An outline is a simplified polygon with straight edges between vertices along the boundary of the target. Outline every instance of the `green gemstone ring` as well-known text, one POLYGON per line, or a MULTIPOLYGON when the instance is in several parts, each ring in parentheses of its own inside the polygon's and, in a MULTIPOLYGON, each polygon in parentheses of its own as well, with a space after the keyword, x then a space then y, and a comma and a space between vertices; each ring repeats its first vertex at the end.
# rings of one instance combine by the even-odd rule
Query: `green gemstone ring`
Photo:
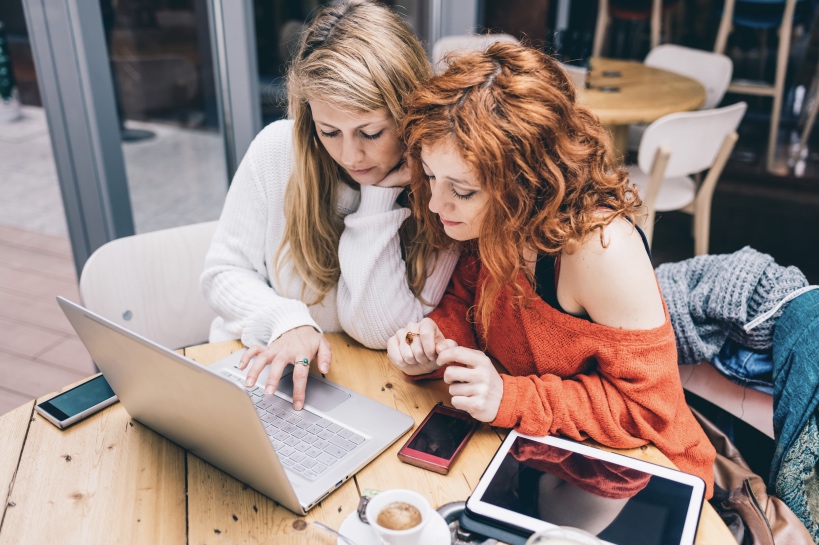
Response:
POLYGON ((309 360, 308 358, 304 358, 302 359, 297 359, 295 363, 304 364, 302 365, 309 366, 309 360))

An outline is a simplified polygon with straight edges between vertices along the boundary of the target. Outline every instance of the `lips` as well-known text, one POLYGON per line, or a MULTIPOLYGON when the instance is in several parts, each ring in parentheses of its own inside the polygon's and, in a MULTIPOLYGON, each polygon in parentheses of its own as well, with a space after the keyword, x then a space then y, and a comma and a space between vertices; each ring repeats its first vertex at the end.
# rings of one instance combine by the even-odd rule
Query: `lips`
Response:
POLYGON ((445 220, 444 218, 440 218, 440 219, 444 226, 453 227, 461 224, 461 222, 456 222, 445 220))
POLYGON ((371 168, 357 170, 355 169, 347 169, 350 174, 360 176, 368 173, 376 167, 369 167, 371 168))

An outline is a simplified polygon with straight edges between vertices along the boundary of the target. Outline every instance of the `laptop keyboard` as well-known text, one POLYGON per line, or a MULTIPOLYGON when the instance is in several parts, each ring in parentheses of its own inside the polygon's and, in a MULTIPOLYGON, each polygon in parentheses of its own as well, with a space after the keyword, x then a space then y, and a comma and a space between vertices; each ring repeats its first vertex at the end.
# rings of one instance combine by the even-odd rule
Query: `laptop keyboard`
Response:
MULTIPOLYGON (((246 391, 256 407, 256 411, 263 422, 269 438, 283 465, 289 469, 311 480, 316 478, 330 467, 352 454, 357 447, 365 442, 366 438, 334 422, 310 412, 306 409, 299 411, 294 410, 291 403, 277 396, 265 396, 263 388, 255 387, 246 391)), ((244 387, 244 378, 236 375, 227 370, 222 370, 221 374, 244 387)))

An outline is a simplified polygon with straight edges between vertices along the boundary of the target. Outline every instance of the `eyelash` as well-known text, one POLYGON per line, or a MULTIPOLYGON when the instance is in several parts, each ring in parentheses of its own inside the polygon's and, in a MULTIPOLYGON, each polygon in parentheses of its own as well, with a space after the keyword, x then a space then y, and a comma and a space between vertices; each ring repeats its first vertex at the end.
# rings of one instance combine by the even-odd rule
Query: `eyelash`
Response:
MULTIPOLYGON (((468 200, 477 192, 473 191, 466 194, 461 194, 457 193, 454 189, 449 189, 454 197, 463 200, 468 200)), ((424 175, 429 182, 430 182, 436 178, 431 175, 425 173, 424 175)))
MULTIPOLYGON (((383 129, 377 133, 372 135, 362 132, 358 133, 365 139, 370 140, 375 140, 379 138, 383 133, 383 129)), ((339 133, 339 131, 326 132, 322 130, 318 130, 323 137, 330 138, 337 136, 339 133)))
POLYGON ((453 196, 461 200, 468 200, 476 193, 473 191, 467 194, 461 194, 457 193, 454 189, 450 189, 453 196))

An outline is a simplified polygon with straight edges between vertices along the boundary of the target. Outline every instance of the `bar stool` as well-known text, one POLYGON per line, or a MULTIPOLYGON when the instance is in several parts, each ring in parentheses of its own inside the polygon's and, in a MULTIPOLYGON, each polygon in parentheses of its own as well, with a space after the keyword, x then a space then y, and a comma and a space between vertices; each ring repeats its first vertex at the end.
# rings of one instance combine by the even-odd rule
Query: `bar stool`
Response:
POLYGON ((774 82, 733 81, 728 89, 729 93, 763 96, 769 96, 773 98, 766 163, 766 167, 769 171, 773 170, 779 123, 780 119, 786 72, 796 5, 805 0, 725 0, 722 16, 715 44, 714 51, 718 53, 724 53, 728 37, 735 25, 761 30, 779 29, 779 41, 774 82), (783 6, 780 19, 779 10, 765 9, 778 5, 783 6))
POLYGON ((676 0, 598 0, 598 11, 592 56, 601 56, 602 51, 608 29, 612 18, 636 21, 644 21, 650 19, 651 49, 655 48, 661 42, 662 24, 662 14, 676 4, 676 0))

